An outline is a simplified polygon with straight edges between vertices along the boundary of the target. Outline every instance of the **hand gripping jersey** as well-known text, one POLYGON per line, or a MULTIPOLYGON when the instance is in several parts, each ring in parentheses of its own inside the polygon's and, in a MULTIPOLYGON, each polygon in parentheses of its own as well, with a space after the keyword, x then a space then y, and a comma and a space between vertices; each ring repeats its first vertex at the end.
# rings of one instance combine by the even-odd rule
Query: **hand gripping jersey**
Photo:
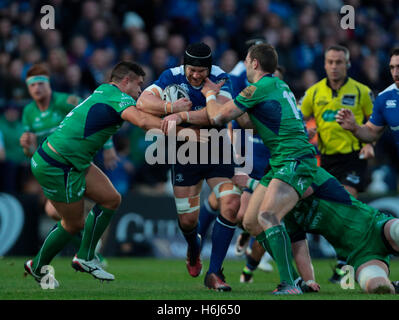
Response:
POLYGON ((399 153, 399 90, 395 83, 394 83, 379 94, 375 100, 374 105, 373 112, 370 118, 370 122, 377 126, 389 126, 395 140, 398 153, 399 153))
MULTIPOLYGON (((158 96, 162 97, 162 92, 168 85, 173 84, 177 84, 181 86, 187 93, 192 103, 192 110, 199 110, 206 106, 206 101, 205 97, 201 93, 202 86, 198 87, 195 87, 190 84, 186 78, 184 71, 184 66, 182 65, 177 67, 168 69, 164 71, 156 81, 150 86, 146 89, 154 92, 158 92, 158 96)), ((225 80, 225 82, 220 91, 219 94, 227 97, 231 99, 232 98, 231 93, 232 90, 230 80, 228 74, 223 71, 220 67, 213 65, 209 77, 211 81, 216 83, 225 80)))
POLYGON ((270 166, 277 166, 281 161, 290 160, 294 160, 303 156, 312 156, 316 153, 314 147, 308 142, 308 138, 303 123, 302 118, 296 106, 295 99, 293 94, 286 83, 273 75, 269 74, 263 77, 258 81, 245 88, 234 100, 237 107, 248 113, 249 116, 264 144, 269 150, 271 155, 270 166))
POLYGON ((103 146, 106 141, 119 129, 123 122, 121 114, 124 110, 130 106, 136 106, 136 101, 130 96, 120 91, 116 86, 109 84, 101 84, 90 96, 71 111, 65 118, 54 132, 48 137, 48 141, 67 163, 75 167, 78 171, 82 171, 89 167, 94 156, 103 146))
POLYGON ((38 107, 35 101, 33 101, 27 105, 25 107, 23 111, 22 120, 25 132, 31 132, 36 134, 38 145, 40 145, 57 127, 60 123, 71 110, 82 101, 79 97, 65 93, 53 92, 51 98, 49 106, 47 110, 41 111, 38 107))

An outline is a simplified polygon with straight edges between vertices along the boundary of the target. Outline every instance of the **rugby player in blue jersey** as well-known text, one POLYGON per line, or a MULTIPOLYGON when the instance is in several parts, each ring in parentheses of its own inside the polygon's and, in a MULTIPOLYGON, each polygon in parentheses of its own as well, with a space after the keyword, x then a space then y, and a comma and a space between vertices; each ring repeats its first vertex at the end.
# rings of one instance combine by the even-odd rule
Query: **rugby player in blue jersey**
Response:
POLYGON ((345 129, 350 131, 360 140, 367 142, 373 142, 378 140, 387 126, 391 129, 399 153, 399 48, 396 48, 391 51, 389 67, 394 83, 380 93, 375 100, 372 114, 367 122, 361 126, 356 123, 352 111, 346 109, 342 109, 337 113, 336 118, 337 122, 345 129))
MULTIPOLYGON (((209 269, 203 281, 206 287, 220 291, 230 291, 231 287, 225 282, 225 278, 222 272, 222 265, 235 230, 237 213, 239 208, 241 191, 231 182, 235 167, 232 160, 232 149, 230 144, 230 154, 231 160, 229 164, 221 163, 223 158, 223 145, 219 143, 219 164, 211 164, 209 156, 207 163, 191 163, 183 164, 177 158, 175 163, 171 163, 172 171, 172 180, 179 226, 188 245, 186 264, 189 274, 193 277, 199 276, 202 269, 202 263, 200 258, 201 238, 198 232, 198 220, 200 208, 200 194, 204 179, 216 195, 220 211, 212 232, 212 248, 209 269)), ((197 123, 209 123, 205 108, 207 100, 200 92, 207 77, 214 82, 225 81, 216 98, 219 103, 224 103, 232 99, 231 86, 228 75, 219 67, 212 64, 212 56, 211 49, 205 43, 195 43, 188 46, 184 54, 184 64, 164 71, 157 80, 142 93, 137 104, 138 108, 146 112, 161 116, 183 111, 188 118, 192 111, 203 109, 205 111, 199 115, 204 116, 197 123), (174 102, 166 101, 162 99, 164 91, 170 84, 177 84, 185 91, 189 98, 183 97, 174 102)), ((212 153, 211 143, 208 143, 208 156, 212 153)), ((177 150, 181 145, 177 141, 177 150)), ((204 147, 197 146, 199 151, 204 147)))

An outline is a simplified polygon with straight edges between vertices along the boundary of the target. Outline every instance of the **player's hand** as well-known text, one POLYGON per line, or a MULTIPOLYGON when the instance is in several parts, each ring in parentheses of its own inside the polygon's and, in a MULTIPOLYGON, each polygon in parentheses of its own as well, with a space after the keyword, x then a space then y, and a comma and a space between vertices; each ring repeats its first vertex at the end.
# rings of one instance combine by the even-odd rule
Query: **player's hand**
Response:
POLYGON ((186 98, 181 98, 174 102, 173 103, 173 113, 175 113, 183 111, 190 111, 192 106, 192 103, 190 99, 186 98))
POLYGON ((348 109, 340 109, 336 115, 335 117, 338 124, 340 124, 342 128, 348 130, 352 132, 356 130, 357 124, 354 115, 352 111, 348 109))
POLYGON ((319 292, 320 290, 320 286, 317 282, 313 281, 307 281, 306 284, 307 288, 308 286, 310 290, 306 292, 319 292))
POLYGON ((176 130, 177 125, 181 124, 183 120, 180 116, 179 114, 174 113, 165 117, 161 122, 161 130, 162 130, 164 134, 168 135, 169 132, 171 132, 171 130, 175 130, 174 132, 176 132, 176 130))
POLYGON ((216 96, 217 93, 218 94, 222 86, 224 85, 225 81, 225 80, 220 81, 219 83, 215 83, 213 82, 207 77, 204 82, 203 89, 202 87, 201 92, 205 97, 208 91, 214 91, 216 96))
POLYGON ((373 148, 372 144, 366 144, 360 151, 359 155, 359 159, 371 159, 375 157, 374 146, 373 148))
POLYGON ((120 160, 115 150, 115 148, 111 148, 107 149, 104 149, 103 152, 104 165, 105 169, 110 170, 114 170, 117 166, 117 165, 120 160))
POLYGON ((250 178, 247 174, 243 173, 238 173, 232 177, 232 182, 240 188, 246 188, 247 186, 248 179, 250 178))
POLYGON ((20 145, 24 148, 30 148, 31 146, 35 146, 37 141, 36 136, 34 133, 29 132, 25 132, 21 135, 20 140, 20 145))

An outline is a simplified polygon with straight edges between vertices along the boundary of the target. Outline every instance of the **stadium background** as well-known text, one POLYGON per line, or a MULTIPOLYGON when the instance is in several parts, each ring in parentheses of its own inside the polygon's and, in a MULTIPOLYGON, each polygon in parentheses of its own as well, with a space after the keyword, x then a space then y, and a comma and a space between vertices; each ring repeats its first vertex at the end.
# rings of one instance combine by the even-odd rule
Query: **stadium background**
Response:
MULTIPOLYGON (((37 62, 46 62, 51 72, 51 86, 54 91, 73 93, 85 98, 100 84, 105 81, 112 66, 120 60, 133 60, 143 65, 146 72, 145 87, 158 77, 163 70, 180 64, 185 46, 193 41, 203 41, 212 47, 214 62, 228 72, 245 56, 244 41, 251 37, 262 35, 277 49, 280 64, 285 68, 284 78, 299 100, 307 88, 325 76, 323 64, 323 52, 328 46, 339 43, 348 47, 351 54, 351 67, 348 75, 369 86, 376 95, 392 83, 388 67, 390 49, 399 43, 399 3, 394 1, 282 0, 194 0, 76 1, 14 1, 0 0, 0 248, 0 255, 30 255, 35 254, 52 221, 43 213, 44 199, 39 187, 30 174, 28 163, 19 145, 19 138, 22 133, 21 110, 30 100, 24 80, 28 67, 37 62), (344 30, 340 26, 340 9, 345 3, 355 7, 355 29, 344 30), (48 4, 55 8, 55 30, 42 30, 40 7, 48 4)), ((140 256, 153 255, 161 257, 185 256, 185 244, 177 227, 174 203, 168 178, 168 168, 149 166, 144 162, 144 153, 147 145, 142 130, 126 123, 113 140, 121 161, 114 171, 106 172, 124 198, 122 205, 111 225, 104 247, 105 255, 140 256)), ((370 187, 360 198, 380 208, 399 216, 399 202, 397 195, 397 171, 399 163, 390 134, 386 133, 378 143, 376 149, 376 158, 369 162, 370 187)), ((312 256, 327 256, 333 253, 327 245, 321 246, 311 241, 312 256)), ((204 255, 209 255, 209 243, 204 246, 204 255)), ((101 155, 96 160, 101 167, 101 155)), ((233 257, 232 247, 228 256, 233 257)), ((210 192, 204 189, 203 196, 210 192)))

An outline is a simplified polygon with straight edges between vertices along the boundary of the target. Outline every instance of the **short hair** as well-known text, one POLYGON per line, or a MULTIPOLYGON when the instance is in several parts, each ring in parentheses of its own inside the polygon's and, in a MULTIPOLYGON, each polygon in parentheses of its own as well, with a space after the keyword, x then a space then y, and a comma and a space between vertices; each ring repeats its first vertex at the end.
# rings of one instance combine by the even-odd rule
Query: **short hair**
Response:
POLYGON ((333 45, 329 47, 328 47, 326 51, 325 50, 325 54, 330 51, 340 51, 344 52, 345 58, 347 63, 348 62, 350 61, 350 53, 349 49, 343 46, 339 45, 333 45))
POLYGON ((275 49, 272 45, 265 43, 260 43, 262 44, 257 44, 250 47, 248 51, 249 56, 252 60, 256 59, 259 63, 263 71, 271 73, 274 73, 278 65, 278 55, 275 49))
POLYGON ((390 52, 390 58, 392 58, 392 56, 398 56, 399 54, 399 47, 397 47, 393 48, 390 52))
POLYGON ((114 67, 111 72, 110 78, 110 82, 111 81, 119 82, 120 81, 131 73, 133 73, 137 76, 145 76, 145 72, 141 66, 133 62, 129 61, 122 61, 117 64, 114 67))
POLYGON ((26 76, 26 78, 28 78, 32 76, 44 75, 48 77, 50 77, 50 73, 48 68, 43 64, 42 63, 38 63, 33 65, 28 69, 26 76))

